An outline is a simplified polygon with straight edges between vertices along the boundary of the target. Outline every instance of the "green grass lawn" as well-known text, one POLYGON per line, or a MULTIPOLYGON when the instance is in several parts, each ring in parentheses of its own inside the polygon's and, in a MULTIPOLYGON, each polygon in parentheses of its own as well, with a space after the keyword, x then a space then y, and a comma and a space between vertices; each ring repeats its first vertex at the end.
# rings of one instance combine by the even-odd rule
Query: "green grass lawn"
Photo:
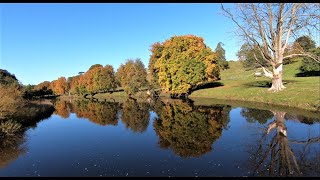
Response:
POLYGON ((201 97, 204 98, 209 98, 231 100, 249 101, 280 105, 300 108, 313 111, 320 111, 320 77, 296 77, 295 75, 300 72, 299 68, 302 60, 298 60, 288 65, 284 65, 283 70, 284 71, 283 80, 285 83, 286 89, 276 93, 268 92, 268 88, 267 84, 272 81, 265 77, 254 77, 255 70, 245 70, 239 62, 230 62, 230 68, 221 72, 221 79, 219 82, 223 84, 223 86, 216 87, 198 90, 193 92, 189 97, 192 99, 201 97))

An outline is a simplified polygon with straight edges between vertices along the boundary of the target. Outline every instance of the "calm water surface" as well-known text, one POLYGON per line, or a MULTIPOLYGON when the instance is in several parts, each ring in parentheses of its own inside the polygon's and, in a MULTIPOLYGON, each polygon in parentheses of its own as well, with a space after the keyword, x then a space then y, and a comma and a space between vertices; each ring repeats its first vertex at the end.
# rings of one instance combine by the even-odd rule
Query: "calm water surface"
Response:
POLYGON ((124 102, 60 101, 55 102, 55 111, 50 118, 39 121, 36 126, 30 127, 24 132, 14 137, 2 139, 0 145, 0 176, 200 176, 320 176, 320 118, 311 117, 274 110, 263 110, 239 107, 232 107, 228 105, 200 106, 195 106, 189 103, 176 100, 170 101, 155 101, 148 103, 139 103, 133 100, 128 100, 124 102))

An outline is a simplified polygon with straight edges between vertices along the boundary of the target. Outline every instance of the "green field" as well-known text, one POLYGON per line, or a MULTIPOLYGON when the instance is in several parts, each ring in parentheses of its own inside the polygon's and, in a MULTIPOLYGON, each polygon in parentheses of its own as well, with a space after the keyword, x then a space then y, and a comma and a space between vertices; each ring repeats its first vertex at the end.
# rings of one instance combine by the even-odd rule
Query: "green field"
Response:
POLYGON ((229 100, 235 100, 266 103, 285 106, 302 108, 302 109, 314 111, 320 111, 320 77, 296 77, 295 75, 300 72, 299 68, 301 64, 301 60, 298 60, 288 65, 284 65, 283 70, 284 71, 283 80, 285 83, 286 89, 276 93, 268 92, 268 84, 272 81, 265 77, 254 77, 255 70, 250 70, 246 71, 241 65, 240 62, 230 62, 230 69, 224 70, 221 74, 221 80, 219 81, 223 86, 216 87, 198 90, 193 92, 189 97, 192 99, 195 98, 209 98, 229 100))

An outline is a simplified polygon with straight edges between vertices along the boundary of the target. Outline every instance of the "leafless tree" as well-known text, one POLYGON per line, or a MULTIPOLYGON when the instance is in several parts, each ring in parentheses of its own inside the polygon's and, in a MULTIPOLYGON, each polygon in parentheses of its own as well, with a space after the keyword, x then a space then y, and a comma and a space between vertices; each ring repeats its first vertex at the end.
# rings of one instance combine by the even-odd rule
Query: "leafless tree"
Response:
MULTIPOLYGON (((282 81, 283 68, 282 64, 284 59, 299 56, 307 56, 320 63, 320 58, 306 52, 302 51, 295 53, 286 54, 285 51, 293 37, 298 35, 307 33, 312 34, 312 30, 315 30, 318 34, 320 23, 320 3, 243 3, 237 4, 233 10, 227 9, 221 4, 224 15, 232 20, 236 24, 239 29, 238 35, 244 38, 244 40, 252 45, 257 46, 262 57, 266 62, 272 66, 272 70, 269 70, 264 67, 262 67, 265 76, 272 79, 272 87, 268 90, 274 92, 283 90, 285 87, 282 81)), ((253 54, 257 61, 257 55, 253 54)))

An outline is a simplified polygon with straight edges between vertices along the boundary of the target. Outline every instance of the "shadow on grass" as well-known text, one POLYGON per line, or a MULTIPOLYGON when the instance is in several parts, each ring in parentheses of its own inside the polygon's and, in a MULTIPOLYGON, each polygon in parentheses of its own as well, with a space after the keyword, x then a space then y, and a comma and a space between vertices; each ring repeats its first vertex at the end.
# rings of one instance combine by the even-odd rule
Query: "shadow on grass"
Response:
POLYGON ((192 89, 191 92, 202 89, 212 88, 217 87, 224 86, 224 84, 220 82, 208 82, 210 83, 201 84, 192 89))
POLYGON ((308 72, 301 72, 296 74, 295 76, 298 77, 305 77, 316 76, 320 76, 320 71, 310 71, 308 72))
MULTIPOLYGON (((270 88, 272 84, 272 82, 267 80, 266 80, 264 81, 256 81, 250 82, 243 84, 244 86, 249 87, 255 87, 270 88)), ((299 81, 291 80, 283 80, 283 82, 284 86, 286 84, 293 84, 299 81)))

